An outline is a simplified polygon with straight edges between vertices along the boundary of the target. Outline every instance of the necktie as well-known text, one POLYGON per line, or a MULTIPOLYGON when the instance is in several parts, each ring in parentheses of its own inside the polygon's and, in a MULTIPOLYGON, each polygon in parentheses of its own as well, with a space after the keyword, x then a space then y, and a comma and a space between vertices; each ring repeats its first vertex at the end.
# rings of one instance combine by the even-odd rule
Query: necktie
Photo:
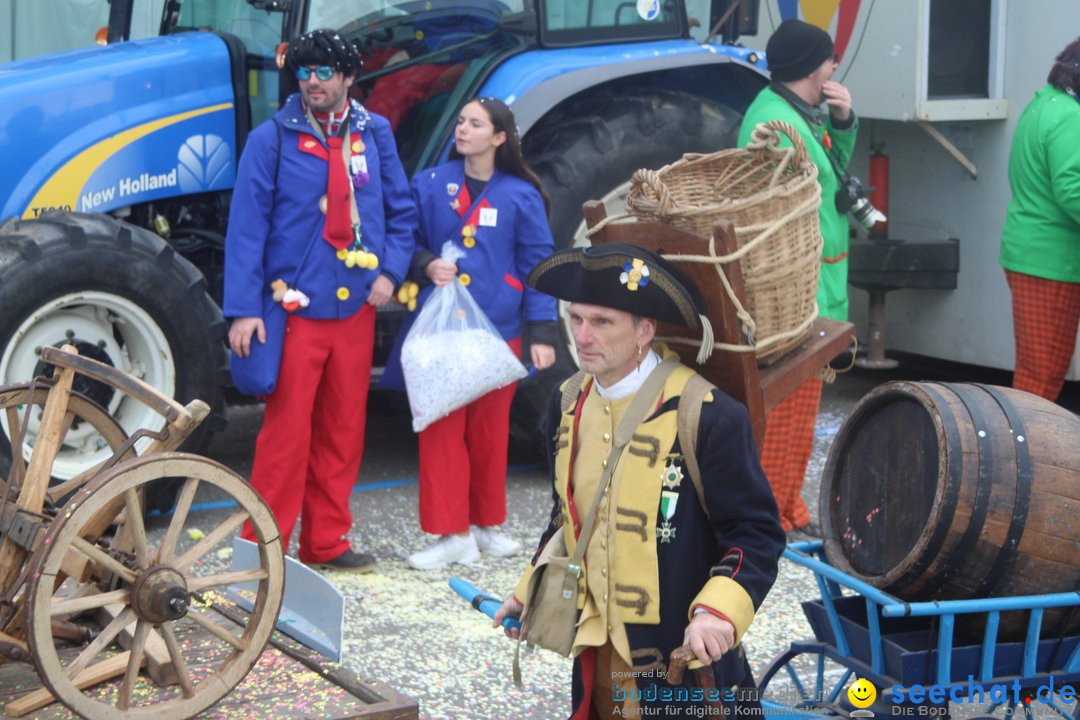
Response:
POLYGON ((353 241, 350 207, 350 195, 352 187, 345 164, 342 147, 343 143, 341 136, 333 135, 326 139, 329 151, 328 164, 327 199, 326 218, 323 235, 324 239, 337 249, 341 250, 349 246, 353 241))

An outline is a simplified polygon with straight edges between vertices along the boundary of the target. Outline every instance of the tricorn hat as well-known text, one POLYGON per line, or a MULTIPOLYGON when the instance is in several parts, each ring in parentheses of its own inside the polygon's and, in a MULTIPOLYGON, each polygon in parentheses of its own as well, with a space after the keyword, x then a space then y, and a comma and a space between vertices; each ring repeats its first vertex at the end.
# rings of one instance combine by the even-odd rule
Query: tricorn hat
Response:
POLYGON ((700 291, 684 273, 662 257, 637 246, 624 243, 606 243, 587 247, 577 247, 558 251, 539 263, 528 276, 526 283, 538 291, 566 301, 603 306, 701 331, 704 338, 696 361, 703 363, 713 350, 713 332, 705 311, 705 303, 700 291))

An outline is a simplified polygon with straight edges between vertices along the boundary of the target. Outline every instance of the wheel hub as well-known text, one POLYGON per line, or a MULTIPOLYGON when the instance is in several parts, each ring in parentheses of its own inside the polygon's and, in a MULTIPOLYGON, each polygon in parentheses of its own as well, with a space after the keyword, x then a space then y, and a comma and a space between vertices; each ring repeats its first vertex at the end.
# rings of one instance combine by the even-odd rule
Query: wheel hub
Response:
POLYGON ((189 608, 189 595, 184 577, 173 568, 165 566, 154 566, 140 573, 133 586, 131 596, 131 606, 140 618, 156 624, 179 619, 185 616, 189 608))
MULTIPOLYGON (((116 391, 107 384, 79 374, 75 378, 72 389, 88 397, 103 408, 108 408, 116 391)), ((60 347, 65 344, 70 344, 77 348, 79 355, 90 358, 111 366, 115 366, 112 358, 101 345, 78 339, 72 339, 53 346, 60 347)), ((34 368, 34 377, 40 376, 53 377, 55 370, 53 366, 39 361, 34 368)))

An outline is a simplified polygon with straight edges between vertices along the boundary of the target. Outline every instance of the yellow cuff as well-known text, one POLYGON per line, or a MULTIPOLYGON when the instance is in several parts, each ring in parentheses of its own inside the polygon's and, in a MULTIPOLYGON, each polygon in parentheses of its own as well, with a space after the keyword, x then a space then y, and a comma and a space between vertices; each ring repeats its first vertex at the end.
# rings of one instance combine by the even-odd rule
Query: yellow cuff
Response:
POLYGON ((725 615, 734 625, 736 633, 736 646, 740 643, 755 617, 755 612, 752 600, 741 584, 727 577, 718 576, 710 578, 702 590, 692 601, 688 610, 688 618, 692 619, 693 608, 698 605, 703 605, 725 615))
POLYGON ((520 579, 515 587, 514 593, 514 597, 518 600, 523 603, 526 601, 526 597, 529 581, 535 569, 534 565, 528 564, 520 579))

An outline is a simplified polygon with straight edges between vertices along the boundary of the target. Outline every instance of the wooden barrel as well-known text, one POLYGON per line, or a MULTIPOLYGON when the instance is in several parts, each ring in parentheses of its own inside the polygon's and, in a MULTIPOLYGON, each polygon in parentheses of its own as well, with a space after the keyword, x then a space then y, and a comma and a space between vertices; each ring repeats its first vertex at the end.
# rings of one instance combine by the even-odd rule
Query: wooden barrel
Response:
MULTIPOLYGON (((1080 417, 1038 396, 998 386, 921 382, 889 382, 873 390, 857 403, 832 444, 821 483, 820 512, 827 557, 833 565, 904 600, 954 599, 1080 591, 1080 417)), ((1080 611, 1046 612, 1044 632, 1061 633, 1080 628, 1080 611)), ((1014 636, 1019 618, 1013 617, 1002 629, 1014 636)))

